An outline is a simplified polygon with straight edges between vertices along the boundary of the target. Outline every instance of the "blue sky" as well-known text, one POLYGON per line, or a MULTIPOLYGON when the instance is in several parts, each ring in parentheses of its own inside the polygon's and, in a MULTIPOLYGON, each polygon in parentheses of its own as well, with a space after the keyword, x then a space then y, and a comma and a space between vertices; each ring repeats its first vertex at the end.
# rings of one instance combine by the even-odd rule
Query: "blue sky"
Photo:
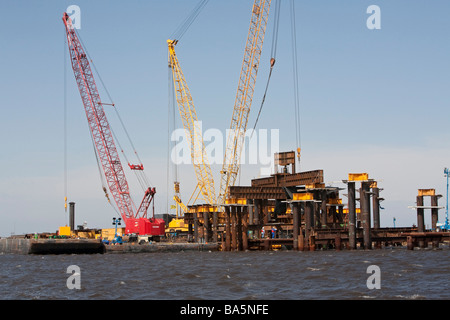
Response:
MULTIPOLYGON (((61 18, 69 4, 81 7, 81 29, 79 33, 122 117, 143 161, 152 184, 157 188, 156 212, 164 212, 167 206, 167 189, 171 195, 172 182, 167 180, 167 163, 168 77, 166 41, 196 4, 198 0, 110 1, 0 1, 0 141, 2 148, 0 160, 0 234, 52 231, 68 222, 64 207, 64 66, 67 65, 68 199, 77 203, 77 225, 87 221, 90 227, 108 227, 114 213, 104 200, 94 154, 80 97, 65 53, 64 28, 61 18)), ((397 225, 409 226, 416 222, 415 213, 406 206, 413 205, 418 188, 435 188, 440 195, 445 193, 444 167, 450 165, 449 94, 450 55, 448 14, 450 7, 449 1, 386 1, 382 0, 334 1, 296 1, 297 33, 301 119, 302 170, 324 169, 326 181, 336 186, 346 187, 336 182, 346 178, 349 172, 368 172, 370 177, 379 180, 383 198, 382 226, 391 226, 393 217, 397 217, 397 225), (368 30, 366 8, 373 3, 381 7, 381 30, 368 30)), ((177 46, 177 53, 204 128, 227 129, 230 123, 250 18, 252 0, 211 0, 177 46)), ((283 1, 276 64, 258 129, 280 129, 280 150, 295 150, 291 40, 288 1, 283 1)), ((269 23, 249 124, 253 126, 267 79, 273 21, 273 14, 269 23)), ((190 165, 179 165, 183 196, 186 200, 195 186, 194 170, 190 165)), ((241 185, 248 185, 259 173, 258 165, 245 165, 240 178, 241 185)), ((136 203, 141 199, 141 191, 128 175, 136 203)), ((213 165, 217 190, 219 184, 218 167, 213 165)), ((117 121, 112 113, 108 113, 113 127, 117 121)), ((108 103, 106 93, 100 91, 103 100, 108 103)), ((440 210, 440 221, 445 213, 440 210)))

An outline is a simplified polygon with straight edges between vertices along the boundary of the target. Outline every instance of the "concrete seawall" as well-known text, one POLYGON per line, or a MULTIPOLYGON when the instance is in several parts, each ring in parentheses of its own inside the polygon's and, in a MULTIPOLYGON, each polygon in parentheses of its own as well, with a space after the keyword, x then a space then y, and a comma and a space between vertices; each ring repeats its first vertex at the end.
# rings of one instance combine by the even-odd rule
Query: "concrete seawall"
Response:
POLYGON ((24 254, 28 254, 30 253, 31 243, 32 239, 0 239, 0 253, 24 254))

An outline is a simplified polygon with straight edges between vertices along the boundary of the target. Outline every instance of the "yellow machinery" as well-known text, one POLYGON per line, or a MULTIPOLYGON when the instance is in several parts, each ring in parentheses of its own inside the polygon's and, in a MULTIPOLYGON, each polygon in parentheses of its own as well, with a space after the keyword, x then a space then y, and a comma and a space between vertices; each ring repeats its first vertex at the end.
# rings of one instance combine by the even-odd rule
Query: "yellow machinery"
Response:
POLYGON ((166 229, 166 234, 171 233, 175 233, 173 232, 180 233, 187 233, 188 231, 188 227, 185 225, 184 220, 185 219, 173 219, 169 224, 167 228, 166 229))
MULTIPOLYGON (((215 204, 216 200, 213 176, 211 170, 207 157, 204 144, 201 130, 192 97, 181 69, 175 51, 175 46, 178 40, 167 40, 169 55, 169 67, 171 67, 177 103, 184 129, 190 139, 191 151, 191 159, 194 166, 195 172, 197 179, 197 184, 193 194, 194 195, 198 189, 198 192, 194 199, 194 203, 201 193, 206 204, 215 204)), ((175 181, 175 195, 174 199, 181 208, 186 211, 186 206, 182 204, 179 194, 179 183, 175 181)))
POLYGON ((97 231, 96 229, 92 229, 76 230, 72 231, 69 226, 60 226, 58 230, 58 236, 63 237, 71 238, 92 239, 97 239, 100 235, 97 231))
POLYGON ((244 56, 239 82, 230 128, 230 134, 227 138, 227 142, 221 174, 221 180, 218 201, 219 206, 225 204, 229 187, 234 186, 240 167, 240 160, 252 101, 260 59, 269 15, 271 0, 255 0, 252 9, 252 16, 244 56))
POLYGON ((184 219, 183 217, 184 213, 188 212, 188 209, 181 200, 180 197, 179 182, 174 182, 175 192, 175 194, 173 198, 176 204, 176 218, 169 222, 169 224, 165 231, 167 235, 176 233, 178 234, 182 233, 186 233, 188 232, 188 228, 185 224, 184 219))
POLYGON ((59 227, 59 230, 58 235, 61 236, 65 236, 70 237, 71 235, 71 230, 69 226, 63 226, 59 227))
POLYGON ((179 182, 175 181, 174 184, 174 191, 175 193, 173 199, 175 201, 176 205, 176 217, 177 219, 183 215, 184 213, 188 211, 188 209, 186 206, 182 201, 180 195, 180 189, 179 182))
MULTIPOLYGON (((113 241, 116 235, 116 229, 114 228, 106 228, 101 230, 101 238, 104 240, 106 240, 113 241)), ((122 236, 125 234, 125 228, 117 228, 117 235, 122 236)))
POLYGON ((180 193, 179 182, 175 181, 174 184, 175 194, 173 198, 176 204, 176 218, 171 221, 166 229, 166 234, 174 232, 187 232, 187 227, 185 227, 184 220, 183 216, 185 212, 189 212, 187 207, 182 201, 180 197, 180 193))

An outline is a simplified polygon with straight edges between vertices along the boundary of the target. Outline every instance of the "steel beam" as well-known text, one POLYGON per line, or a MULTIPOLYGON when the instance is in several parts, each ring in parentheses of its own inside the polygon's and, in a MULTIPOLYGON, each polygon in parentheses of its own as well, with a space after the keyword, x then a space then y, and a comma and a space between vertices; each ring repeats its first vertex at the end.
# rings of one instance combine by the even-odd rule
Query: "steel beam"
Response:
POLYGON ((264 187, 242 186, 233 186, 229 188, 229 193, 231 198, 239 198, 261 200, 271 199, 282 200, 286 200, 287 196, 282 187, 264 187))
POLYGON ((310 171, 291 174, 282 173, 278 173, 266 178, 254 179, 250 182, 253 187, 259 186, 260 187, 292 187, 309 184, 320 183, 324 182, 323 174, 323 170, 313 170, 315 171, 310 171))

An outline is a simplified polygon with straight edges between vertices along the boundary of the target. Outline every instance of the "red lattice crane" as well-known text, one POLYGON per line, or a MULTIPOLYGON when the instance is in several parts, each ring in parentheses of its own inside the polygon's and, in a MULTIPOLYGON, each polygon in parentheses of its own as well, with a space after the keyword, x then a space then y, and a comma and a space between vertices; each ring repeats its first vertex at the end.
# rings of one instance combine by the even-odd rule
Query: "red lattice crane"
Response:
MULTIPOLYGON (((72 67, 85 110, 89 126, 98 158, 101 163, 106 182, 125 224, 127 234, 134 233, 144 235, 164 235, 165 231, 165 224, 163 219, 147 218, 147 212, 156 192, 155 188, 148 187, 139 208, 136 208, 130 195, 129 187, 119 156, 113 137, 94 78, 88 59, 74 28, 71 20, 66 12, 63 16, 63 21, 65 25, 72 67)), ((143 165, 130 165, 131 170, 143 170, 143 165)))

